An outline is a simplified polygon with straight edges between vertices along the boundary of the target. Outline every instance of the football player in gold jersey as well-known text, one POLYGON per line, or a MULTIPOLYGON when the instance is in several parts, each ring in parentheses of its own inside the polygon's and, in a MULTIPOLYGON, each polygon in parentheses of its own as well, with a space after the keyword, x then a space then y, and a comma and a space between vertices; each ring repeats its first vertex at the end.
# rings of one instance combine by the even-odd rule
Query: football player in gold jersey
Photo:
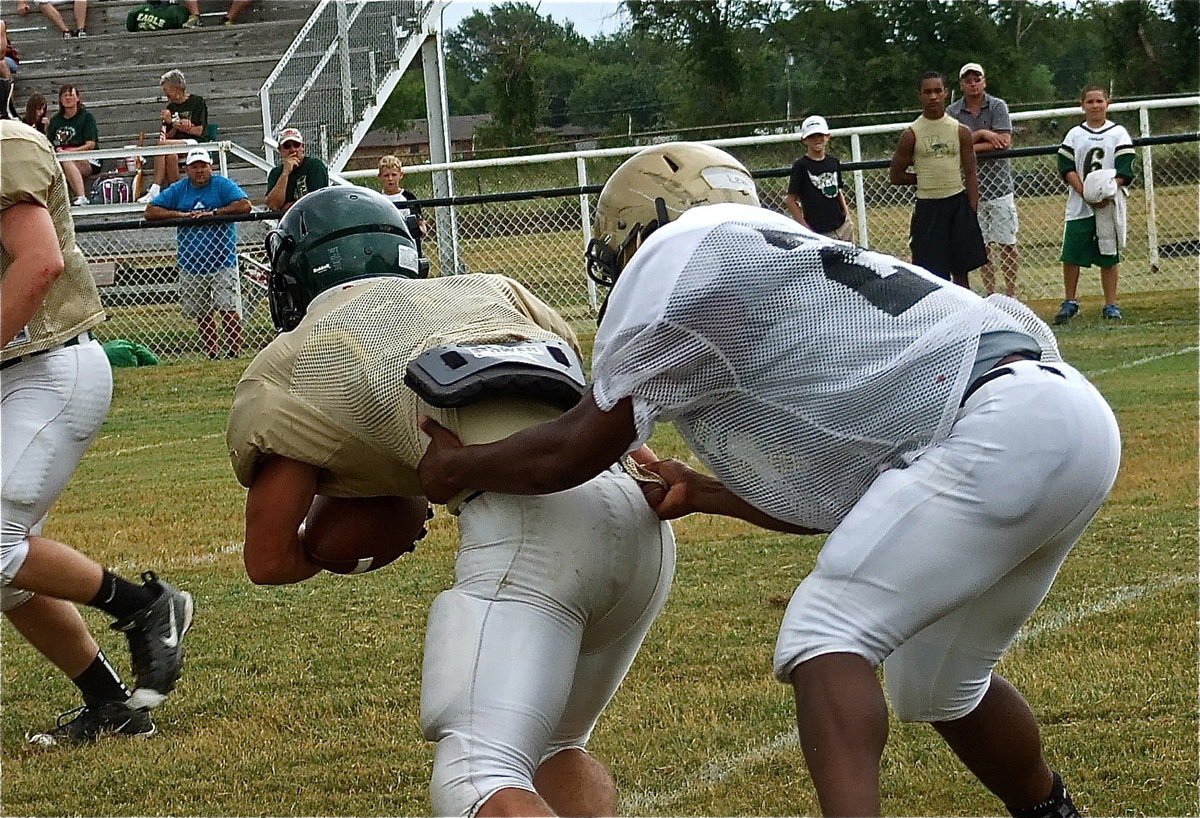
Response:
MULTIPOLYGON (((486 443, 558 415, 583 391, 576 338, 563 319, 516 281, 495 274, 423 279, 415 244, 395 206, 375 191, 338 186, 301 197, 267 239, 272 269, 268 295, 280 335, 253 360, 236 388, 226 436, 234 469, 247 491, 244 562, 251 580, 266 584, 301 582, 321 570, 312 558, 327 537, 396 538, 423 522, 427 506, 415 470, 427 442, 418 429, 418 416, 432 414, 467 440, 486 443), (404 383, 408 371, 429 362, 423 396, 404 383)), ((608 769, 585 750, 596 721, 622 680, 667 594, 675 565, 671 528, 657 519, 634 480, 616 465, 574 489, 544 498, 487 493, 450 498, 461 532, 454 587, 437 595, 428 616, 420 720, 427 739, 437 742, 431 788, 434 815, 616 814, 616 788, 608 769)))
POLYGON ((179 679, 183 660, 182 638, 192 622, 193 598, 146 572, 140 585, 118 577, 68 545, 41 536, 43 522, 105 420, 111 399, 112 377, 106 354, 89 332, 105 318, 95 284, 75 240, 65 176, 46 139, 29 125, 0 120, 0 152, 3 156, 0 190, 0 327, 2 383, 2 504, 0 542, 0 608, 20 633, 79 687, 85 705, 61 716, 55 728, 29 736, 31 742, 44 745, 85 743, 107 734, 146 737, 156 730, 147 710, 159 705, 179 679), (131 695, 88 631, 75 605, 85 604, 108 613, 128 639, 137 686, 131 695))

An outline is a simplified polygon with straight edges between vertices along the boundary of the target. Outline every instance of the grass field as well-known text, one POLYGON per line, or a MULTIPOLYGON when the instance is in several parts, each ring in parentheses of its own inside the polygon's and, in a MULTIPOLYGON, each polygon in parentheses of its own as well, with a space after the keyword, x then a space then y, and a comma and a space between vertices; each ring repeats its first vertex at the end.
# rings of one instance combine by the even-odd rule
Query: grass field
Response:
MULTIPOLYGON (((243 492, 233 479, 223 441, 225 415, 244 360, 119 370, 108 423, 49 520, 45 534, 70 542, 126 576, 148 567, 195 594, 198 606, 184 679, 156 716, 160 733, 147 742, 110 740, 89 748, 45 750, 24 744, 25 731, 44 728, 76 702, 75 690, 4 624, 0 735, 3 815, 398 815, 426 813, 432 747, 421 738, 417 718, 423 625, 429 602, 451 582, 456 522, 441 511, 418 551, 378 573, 352 578, 322 575, 297 586, 258 589, 246 580, 239 562, 243 492)), ((1065 357, 1090 376, 1118 412, 1125 454, 1114 495, 1069 559, 1056 585, 999 669, 1025 692, 1042 721, 1048 756, 1065 775, 1080 808, 1092 815, 1197 815, 1197 292, 1192 290, 1123 297, 1124 323, 1102 324, 1094 297, 1059 335, 1065 357)), ((676 524, 680 555, 676 585, 631 674, 597 730, 592 749, 612 766, 622 792, 622 813, 634 815, 812 815, 818 808, 795 741, 790 691, 770 677, 771 649, 786 600, 813 563, 821 540, 767 533, 733 521, 692 517, 676 524)), ((924 726, 894 723, 883 769, 884 811, 894 815, 994 815, 1003 811, 924 726)), ((113 660, 125 664, 125 647, 95 611, 84 612, 113 660)), ((661 427, 652 443, 661 455, 688 456, 673 431, 661 427)), ((1041 314, 1052 314, 1055 303, 1035 304, 1041 314)))

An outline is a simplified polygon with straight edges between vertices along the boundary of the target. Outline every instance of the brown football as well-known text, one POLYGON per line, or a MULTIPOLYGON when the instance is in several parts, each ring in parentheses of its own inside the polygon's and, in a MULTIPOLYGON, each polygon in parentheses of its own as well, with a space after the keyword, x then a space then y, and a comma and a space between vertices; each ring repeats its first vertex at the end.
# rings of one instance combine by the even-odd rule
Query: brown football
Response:
POLYGON ((379 569, 414 549, 416 543, 425 533, 425 525, 431 515, 431 508, 423 498, 392 497, 343 498, 319 496, 314 503, 306 520, 303 544, 308 559, 326 571, 341 574, 358 574, 379 569))

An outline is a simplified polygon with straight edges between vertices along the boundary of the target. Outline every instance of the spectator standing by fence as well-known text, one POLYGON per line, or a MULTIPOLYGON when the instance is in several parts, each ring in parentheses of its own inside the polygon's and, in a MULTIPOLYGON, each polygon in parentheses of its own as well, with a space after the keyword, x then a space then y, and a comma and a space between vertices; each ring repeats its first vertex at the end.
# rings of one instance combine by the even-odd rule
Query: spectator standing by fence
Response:
MULTIPOLYGON (((168 102, 166 106, 160 113, 159 145, 194 145, 204 135, 208 122, 207 106, 203 97, 188 92, 184 74, 176 68, 163 74, 160 80, 160 86, 168 102)), ((163 188, 180 180, 178 153, 154 156, 154 180, 147 192, 139 201, 145 203, 153 201, 163 188)))
POLYGON ((59 110, 51 117, 47 126, 47 136, 58 154, 69 186, 73 196, 73 205, 88 204, 85 180, 100 170, 100 162, 96 160, 70 160, 62 155, 75 152, 95 150, 98 146, 98 128, 95 117, 84 107, 78 87, 68 83, 60 87, 58 96, 59 110))
MULTIPOLYGON (((1015 188, 1010 159, 1003 158, 984 161, 978 164, 979 193, 978 220, 988 251, 988 260, 981 268, 981 278, 988 295, 996 292, 995 272, 997 249, 1006 294, 1015 297, 1019 260, 1017 241, 1019 223, 1015 200, 1015 188)), ((959 75, 963 97, 946 108, 948 114, 970 129, 975 158, 997 151, 1006 151, 1011 147, 1012 125, 1007 104, 1004 100, 986 93, 987 83, 983 68, 979 63, 967 63, 961 67, 959 75)))
POLYGON ((300 198, 308 193, 329 186, 328 169, 319 158, 307 157, 302 133, 296 128, 287 128, 280 132, 278 143, 282 162, 268 173, 266 203, 270 209, 276 211, 286 211, 300 198))
MULTIPOLYGON (((180 306, 184 313, 197 322, 201 342, 210 360, 221 356, 214 312, 219 313, 226 342, 227 356, 233 359, 240 354, 242 341, 242 309, 237 254, 237 228, 233 222, 177 227, 180 306)), ((234 181, 212 173, 212 162, 207 150, 195 149, 187 155, 186 176, 163 191, 146 207, 145 218, 149 221, 184 218, 209 220, 213 217, 249 213, 251 208, 247 195, 234 181)))
POLYGON ((406 222, 420 252, 421 240, 427 236, 427 225, 419 205, 410 203, 416 201, 417 197, 414 193, 402 187, 404 172, 401 160, 393 155, 385 155, 379 162, 378 176, 381 186, 381 191, 388 200, 394 203, 406 222))
MULTIPOLYGON (((1077 288, 1081 267, 1099 266, 1105 305, 1102 311, 1103 319, 1120 320, 1123 316, 1116 302, 1119 272, 1119 248, 1115 240, 1106 248, 1098 238, 1098 222, 1101 216, 1112 223, 1112 211, 1102 212, 1108 208, 1119 208, 1117 202, 1133 179, 1134 151, 1130 135, 1124 127, 1106 119, 1110 98, 1104 86, 1089 84, 1081 93, 1081 106, 1085 114, 1085 122, 1072 128, 1066 135, 1058 152, 1058 171, 1069 187, 1061 259, 1063 263, 1064 300, 1054 320, 1055 325, 1066 323, 1078 313, 1077 288), (1107 172, 1113 177, 1115 196, 1097 201, 1085 198, 1085 185, 1090 174, 1107 172)), ((1119 234, 1124 235, 1124 214, 1120 207, 1119 234)))
POLYGON ((830 238, 853 242, 853 233, 848 206, 842 188, 840 160, 826 153, 831 136, 825 118, 813 115, 804 120, 801 127, 801 138, 807 152, 793 163, 785 203, 788 210, 796 221, 814 231, 830 238))
MULTIPOLYGON (((73 7, 76 28, 73 32, 67 25, 55 6, 53 0, 35 0, 39 10, 61 33, 64 39, 69 39, 73 36, 78 37, 83 37, 87 35, 87 0, 74 0, 73 7)), ((18 13, 23 16, 31 12, 28 0, 18 0, 17 9, 18 13)))
POLYGON ((0 333, 3 398, 0 403, 2 484, 0 547, 0 608, 19 633, 78 687, 85 705, 60 717, 58 726, 28 738, 38 745, 84 744, 105 735, 148 736, 156 730, 149 713, 174 687, 183 666, 182 638, 192 622, 193 599, 145 572, 141 586, 113 574, 72 547, 40 535, 45 519, 107 417, 112 391, 112 374, 104 351, 89 331, 106 319, 96 286, 75 240, 65 177, 46 141, 23 123, 0 121, 0 149, 5 161, 0 190, 0 286, 0 333), (79 603, 105 612, 128 639, 137 686, 132 696, 91 635, 78 610, 79 603))
POLYGON ((964 287, 968 287, 968 273, 987 262, 987 251, 980 231, 977 214, 979 195, 977 171, 970 131, 946 113, 946 79, 941 73, 930 71, 921 76, 918 85, 922 114, 902 134, 891 161, 890 178, 892 184, 916 186, 917 203, 910 225, 910 245, 913 263, 964 287))

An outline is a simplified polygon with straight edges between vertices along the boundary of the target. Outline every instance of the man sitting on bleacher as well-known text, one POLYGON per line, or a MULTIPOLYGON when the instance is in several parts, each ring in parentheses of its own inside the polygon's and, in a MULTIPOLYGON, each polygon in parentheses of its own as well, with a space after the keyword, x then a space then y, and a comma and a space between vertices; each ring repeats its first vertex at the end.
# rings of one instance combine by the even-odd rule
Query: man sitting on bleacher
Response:
MULTIPOLYGON (((175 68, 161 75, 160 85, 168 103, 161 113, 161 124, 158 145, 194 145, 204 136, 208 123, 207 105, 203 97, 187 92, 185 75, 175 68)), ((146 194, 138 202, 146 203, 153 201, 163 188, 180 180, 178 154, 156 155, 153 182, 146 194)))
MULTIPOLYGON (((150 0, 130 11, 126 19, 126 29, 130 32, 152 32, 184 28, 191 16, 186 8, 173 2, 165 2, 165 0, 150 0)), ((200 20, 197 14, 196 21, 200 20)))

